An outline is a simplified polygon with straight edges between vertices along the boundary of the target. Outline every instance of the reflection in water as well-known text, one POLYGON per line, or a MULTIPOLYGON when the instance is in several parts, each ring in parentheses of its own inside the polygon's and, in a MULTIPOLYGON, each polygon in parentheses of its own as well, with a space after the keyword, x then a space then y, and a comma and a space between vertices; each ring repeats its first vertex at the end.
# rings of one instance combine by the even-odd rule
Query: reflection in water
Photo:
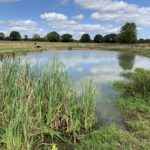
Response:
POLYGON ((112 88, 112 84, 115 80, 119 80, 123 78, 119 75, 123 70, 121 69, 127 70, 134 69, 138 67, 142 67, 148 69, 150 65, 150 62, 148 58, 141 57, 123 53, 111 52, 105 51, 87 50, 69 51, 65 50, 67 51, 55 51, 41 52, 30 54, 23 56, 19 56, 20 60, 22 60, 22 63, 28 60, 31 62, 31 65, 35 65, 38 64, 39 68, 43 68, 43 65, 47 64, 52 62, 54 57, 58 57, 66 66, 67 71, 69 76, 73 77, 74 81, 74 85, 77 90, 80 90, 79 86, 80 86, 81 81, 87 79, 91 78, 96 86, 98 91, 99 95, 97 99, 96 112, 98 116, 98 119, 102 121, 100 123, 104 125, 112 123, 117 123, 121 124, 121 115, 120 113, 115 106, 113 106, 111 102, 118 93, 114 90, 112 88), (119 59, 119 64, 118 62, 119 59))
POLYGON ((133 68, 135 59, 135 55, 127 53, 123 53, 119 54, 118 58, 120 67, 124 70, 131 70, 133 68))

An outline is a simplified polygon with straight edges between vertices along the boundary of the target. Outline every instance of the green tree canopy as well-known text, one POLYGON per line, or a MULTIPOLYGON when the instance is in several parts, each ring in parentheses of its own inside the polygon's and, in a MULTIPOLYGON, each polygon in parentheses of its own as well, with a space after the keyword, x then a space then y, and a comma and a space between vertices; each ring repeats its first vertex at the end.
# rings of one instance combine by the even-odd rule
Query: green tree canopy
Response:
POLYGON ((4 40, 5 38, 5 34, 2 32, 0 32, 0 40, 4 40))
POLYGON ((97 34, 94 38, 94 42, 96 43, 100 43, 103 42, 103 36, 99 34, 97 34))
POLYGON ((24 40, 27 41, 29 40, 28 35, 24 35, 24 40))
POLYGON ((60 35, 56 32, 54 31, 47 34, 47 40, 51 42, 59 42, 60 38, 60 35))
POLYGON ((138 43, 145 43, 145 40, 141 38, 138 40, 138 43))
POLYGON ((131 22, 132 23, 127 23, 123 26, 119 35, 119 42, 122 43, 136 43, 137 41, 137 33, 136 24, 131 22))
POLYGON ((33 36, 33 40, 37 40, 36 41, 40 40, 40 35, 38 34, 34 34, 33 36))
POLYGON ((21 38, 21 37, 20 33, 16 31, 12 31, 10 34, 10 39, 13 40, 20 40, 21 38))
POLYGON ((87 43, 91 42, 91 39, 89 34, 83 34, 80 40, 82 43, 87 43))
POLYGON ((72 39, 72 35, 69 34, 65 34, 61 36, 61 41, 64 42, 70 42, 74 39, 72 39))
POLYGON ((116 43, 117 41, 117 34, 111 33, 112 34, 108 34, 104 36, 103 41, 107 43, 116 43))

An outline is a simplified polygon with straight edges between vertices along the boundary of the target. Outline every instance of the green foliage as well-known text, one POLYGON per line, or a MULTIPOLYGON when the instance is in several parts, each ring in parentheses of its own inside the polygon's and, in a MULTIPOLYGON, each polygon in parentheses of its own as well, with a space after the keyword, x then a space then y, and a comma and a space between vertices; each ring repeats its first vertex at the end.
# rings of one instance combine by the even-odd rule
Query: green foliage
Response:
POLYGON ((73 41, 72 36, 73 35, 67 34, 63 34, 61 37, 61 41, 64 42, 72 42, 73 41))
POLYGON ((28 41, 29 40, 28 35, 25 35, 24 37, 24 41, 28 41))
POLYGON ((138 40, 138 43, 145 43, 145 40, 141 38, 138 40))
POLYGON ((144 98, 150 95, 150 72, 149 70, 139 69, 141 68, 137 69, 133 72, 128 72, 122 73, 122 76, 126 79, 128 80, 124 82, 122 81, 118 81, 114 83, 114 87, 120 91, 121 91, 122 94, 126 96, 133 96, 138 95, 144 98))
POLYGON ((56 32, 54 31, 47 34, 47 40, 51 42, 59 42, 60 40, 60 35, 56 32))
POLYGON ((119 37, 119 42, 122 43, 136 43, 137 41, 137 33, 136 24, 134 23, 126 23, 122 28, 120 34, 118 35, 119 37))
POLYGON ((82 43, 87 43, 91 42, 91 39, 89 34, 83 34, 80 40, 82 43))
POLYGON ((116 43, 117 41, 117 34, 115 34, 111 33, 113 34, 108 34, 104 36, 103 41, 106 43, 116 43))
POLYGON ((40 40, 40 35, 38 34, 34 34, 33 36, 33 40, 38 41, 40 40))
POLYGON ((94 42, 97 43, 102 43, 103 41, 103 36, 99 34, 97 34, 94 38, 94 42))
POLYGON ((76 140, 81 136, 79 135, 88 132, 96 122, 95 108, 96 96, 96 92, 91 83, 82 86, 82 91, 83 92, 79 93, 73 90, 71 82, 68 78, 66 70, 64 65, 60 62, 55 60, 53 64, 45 66, 46 67, 41 70, 35 67, 31 67, 29 63, 23 64, 18 61, 11 62, 5 61, 0 69, 0 93, 1 97, 0 104, 0 149, 16 150, 25 149, 38 149, 42 143, 47 143, 48 145, 52 145, 56 139, 62 140, 66 142, 72 141, 76 142, 76 140))
POLYGON ((13 40, 21 40, 21 36, 19 32, 15 31, 12 31, 10 34, 10 39, 13 40))
POLYGON ((0 32, 0 40, 4 40, 5 38, 5 34, 2 32, 0 32))

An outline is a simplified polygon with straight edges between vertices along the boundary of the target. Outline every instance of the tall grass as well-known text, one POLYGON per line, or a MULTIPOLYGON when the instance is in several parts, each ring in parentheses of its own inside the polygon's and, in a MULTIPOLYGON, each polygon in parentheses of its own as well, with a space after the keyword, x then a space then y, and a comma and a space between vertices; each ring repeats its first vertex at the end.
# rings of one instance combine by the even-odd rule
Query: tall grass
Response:
POLYGON ((139 68, 137 69, 133 72, 128 72, 122 73, 122 76, 126 79, 124 83, 124 81, 118 81, 114 83, 114 87, 119 90, 120 90, 123 95, 126 96, 139 96, 143 98, 149 97, 150 95, 150 71, 148 70, 143 69, 139 68))
POLYGON ((81 135, 89 131, 93 126, 96 122, 95 109, 96 96, 96 92, 91 83, 84 85, 80 94, 73 89, 72 82, 68 78, 66 70, 64 65, 60 61, 56 60, 50 65, 46 65, 41 71, 36 67, 31 67, 31 65, 27 63, 23 65, 17 60, 13 61, 8 61, 4 62, 0 68, 0 149, 15 150, 28 149, 26 150, 35 149, 40 149, 41 146, 46 146, 52 149, 57 149, 57 139, 66 142, 76 142, 81 135))

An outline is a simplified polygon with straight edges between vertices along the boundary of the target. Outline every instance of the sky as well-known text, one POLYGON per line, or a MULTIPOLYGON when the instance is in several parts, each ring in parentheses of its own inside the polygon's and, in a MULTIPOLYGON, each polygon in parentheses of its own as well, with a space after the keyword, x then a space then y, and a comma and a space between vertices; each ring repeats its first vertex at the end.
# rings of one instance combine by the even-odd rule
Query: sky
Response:
POLYGON ((150 0, 0 0, 0 31, 8 35, 9 35, 11 31, 19 31, 23 37, 26 33, 30 38, 35 34, 40 34, 42 38, 49 32, 53 31, 57 31, 60 35, 67 33, 72 34, 75 39, 79 39, 82 34, 87 33, 94 37, 95 34, 101 34, 103 35, 111 33, 118 33, 123 25, 127 22, 135 22, 137 26, 138 34, 138 38, 150 38, 150 0))

